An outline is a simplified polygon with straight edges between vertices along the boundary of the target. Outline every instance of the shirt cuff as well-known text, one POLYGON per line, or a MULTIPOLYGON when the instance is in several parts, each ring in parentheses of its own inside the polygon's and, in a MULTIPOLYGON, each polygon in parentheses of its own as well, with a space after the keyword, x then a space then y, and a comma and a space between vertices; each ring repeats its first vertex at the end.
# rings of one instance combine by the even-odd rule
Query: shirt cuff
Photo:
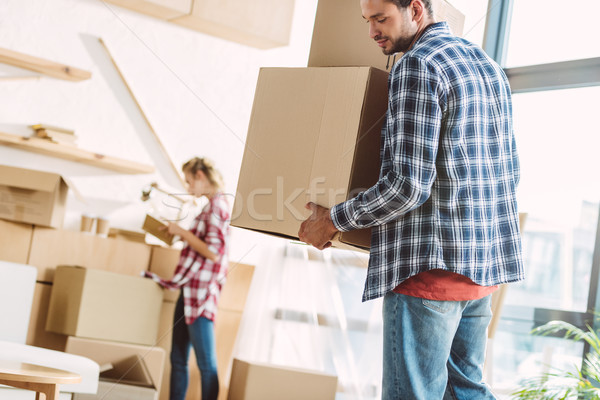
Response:
POLYGON ((340 203, 334 206, 330 210, 330 216, 332 221, 334 225, 338 230, 343 232, 352 230, 360 228, 356 224, 351 218, 352 212, 351 201, 345 201, 347 202, 340 203))

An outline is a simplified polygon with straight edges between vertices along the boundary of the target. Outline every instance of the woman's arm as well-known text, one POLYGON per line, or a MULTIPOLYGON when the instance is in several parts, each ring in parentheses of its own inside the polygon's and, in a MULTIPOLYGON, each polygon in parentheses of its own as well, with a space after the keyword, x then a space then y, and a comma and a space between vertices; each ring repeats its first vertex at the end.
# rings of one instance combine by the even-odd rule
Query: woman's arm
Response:
POLYGON ((207 244, 202 240, 196 236, 190 231, 183 228, 177 224, 170 222, 166 228, 170 234, 176 235, 180 236, 182 240, 186 241, 192 248, 202 256, 207 259, 214 262, 218 260, 218 256, 209 249, 207 244))

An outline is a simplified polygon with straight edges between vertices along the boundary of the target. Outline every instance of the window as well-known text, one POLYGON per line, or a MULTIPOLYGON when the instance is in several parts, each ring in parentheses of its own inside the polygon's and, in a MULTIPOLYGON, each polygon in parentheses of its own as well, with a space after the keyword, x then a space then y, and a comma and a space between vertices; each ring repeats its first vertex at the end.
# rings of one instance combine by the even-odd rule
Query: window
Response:
POLYGON ((600 95, 600 87, 582 88, 517 94, 513 96, 514 124, 521 164, 521 180, 518 191, 519 209, 528 214, 523 240, 527 280, 511 287, 511 295, 507 301, 511 304, 526 304, 536 307, 586 312, 596 229, 597 214, 600 197, 600 172, 597 161, 597 153, 600 148, 600 125, 596 123, 597 105, 595 101, 600 95))
POLYGON ((526 281, 509 286, 494 345, 497 350, 492 361, 492 388, 500 396, 512 393, 531 370, 536 375, 544 370, 544 365, 567 370, 582 363, 585 345, 556 338, 538 337, 530 335, 531 328, 556 319, 564 320, 585 329, 585 324, 591 322, 596 304, 600 264, 594 254, 600 251, 597 231, 600 202, 600 170, 596 164, 600 140, 600 125, 597 121, 597 99, 600 94, 600 47, 596 43, 600 33, 600 26, 594 21, 600 10, 600 3, 594 0, 586 0, 577 3, 578 17, 570 18, 569 4, 555 0, 492 0, 488 20, 484 49, 505 68, 513 91, 514 127, 521 164, 521 180, 518 191, 519 209, 529 215, 522 233, 526 281))
POLYGON ((511 67, 540 64, 595 57, 600 56, 600 46, 597 41, 600 36, 600 25, 597 20, 600 13, 600 2, 596 0, 583 0, 573 3, 560 0, 521 0, 513 2, 513 11, 509 31, 507 59, 506 66, 511 67))

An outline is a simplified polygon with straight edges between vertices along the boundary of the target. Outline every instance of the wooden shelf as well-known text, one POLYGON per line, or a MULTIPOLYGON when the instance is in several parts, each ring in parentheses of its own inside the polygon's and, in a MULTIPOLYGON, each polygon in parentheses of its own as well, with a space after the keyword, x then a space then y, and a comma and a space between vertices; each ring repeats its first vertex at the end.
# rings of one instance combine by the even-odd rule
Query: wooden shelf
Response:
POLYGON ((46 155, 77 162, 118 172, 133 174, 146 174, 151 173, 155 170, 153 166, 107 156, 78 148, 73 146, 63 145, 46 140, 32 137, 25 137, 17 135, 0 132, 0 144, 10 147, 46 155))
POLYGON ((62 64, 52 61, 32 56, 3 48, 0 48, 0 62, 37 72, 56 78, 72 81, 79 81, 89 79, 91 76, 91 72, 62 64))

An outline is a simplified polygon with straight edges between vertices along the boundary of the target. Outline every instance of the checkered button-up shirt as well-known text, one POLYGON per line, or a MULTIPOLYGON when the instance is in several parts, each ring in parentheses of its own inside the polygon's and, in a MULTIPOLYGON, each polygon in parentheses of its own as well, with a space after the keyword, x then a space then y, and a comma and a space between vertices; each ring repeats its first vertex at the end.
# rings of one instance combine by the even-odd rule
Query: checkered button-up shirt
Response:
POLYGON ((210 251, 217 255, 218 259, 214 262, 205 258, 193 249, 190 245, 186 245, 183 249, 173 277, 168 281, 152 273, 146 271, 146 276, 151 278, 164 287, 170 289, 182 289, 184 304, 184 312, 186 323, 191 324, 200 316, 214 321, 216 315, 218 298, 227 273, 227 255, 230 215, 229 207, 224 195, 218 194, 211 198, 209 202, 194 220, 190 228, 193 233, 207 244, 210 251))
POLYGON ((330 214, 334 224, 341 231, 373 226, 369 264, 363 301, 381 297, 408 278, 426 270, 441 269, 464 275, 479 285, 488 286, 520 280, 524 278, 515 191, 519 180, 519 168, 512 123, 512 110, 510 89, 504 71, 478 47, 451 34, 445 22, 428 26, 415 44, 394 66, 389 77, 389 105, 382 133, 380 178, 376 184, 352 199, 333 207, 330 214))

